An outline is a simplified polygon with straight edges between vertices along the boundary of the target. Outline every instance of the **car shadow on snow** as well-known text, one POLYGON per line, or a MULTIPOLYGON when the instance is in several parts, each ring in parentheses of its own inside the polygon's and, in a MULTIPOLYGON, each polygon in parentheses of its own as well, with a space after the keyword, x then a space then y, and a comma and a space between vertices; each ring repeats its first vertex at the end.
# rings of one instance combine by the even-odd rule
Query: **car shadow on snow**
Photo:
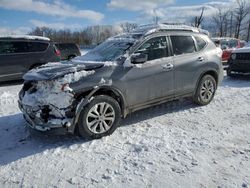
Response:
POLYGON ((0 166, 5 165, 17 160, 43 152, 47 150, 54 149, 58 147, 68 148, 72 145, 77 143, 82 144, 88 141, 72 135, 51 135, 34 132, 29 130, 26 123, 21 114, 12 115, 0 117, 0 166))
POLYGON ((223 87, 228 87, 239 88, 250 87, 250 75, 235 75, 232 77, 225 76, 221 85, 223 87))
POLYGON ((16 80, 12 81, 8 81, 0 82, 0 87, 13 86, 23 84, 24 81, 22 80, 16 80))
MULTIPOLYGON (((24 158, 41 153, 48 150, 52 150, 58 148, 58 147, 67 148, 75 144, 82 144, 93 141, 84 139, 77 136, 71 135, 54 135, 39 133, 31 131, 26 127, 27 125, 21 114, 16 114, 14 115, 0 117, 0 166, 6 165, 10 163, 18 160, 24 158)), ((121 126, 128 126, 135 123, 163 115, 168 113, 172 113, 192 108, 200 108, 191 102, 191 101, 184 99, 176 101, 167 103, 146 109, 142 110, 136 112, 131 114, 121 122, 121 126)))
POLYGON ((183 111, 190 109, 200 108, 201 107, 197 105, 192 102, 192 100, 188 99, 181 99, 169 102, 168 102, 148 108, 140 110, 130 114, 123 120, 121 125, 124 126, 137 123, 143 121, 150 119, 167 114, 183 111))

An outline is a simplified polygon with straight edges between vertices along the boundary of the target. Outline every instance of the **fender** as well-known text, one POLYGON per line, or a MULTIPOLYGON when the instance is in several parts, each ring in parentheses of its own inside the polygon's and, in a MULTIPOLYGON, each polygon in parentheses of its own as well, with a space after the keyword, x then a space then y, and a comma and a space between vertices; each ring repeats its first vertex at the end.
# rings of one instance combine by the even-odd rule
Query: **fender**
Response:
POLYGON ((204 71, 200 74, 200 75, 197 81, 196 80, 196 84, 195 89, 193 94, 194 96, 197 90, 197 86, 198 88, 199 83, 202 78, 206 73, 211 73, 212 71, 215 75, 216 73, 217 78, 216 83, 217 81, 217 86, 218 88, 219 77, 218 73, 216 69, 212 69, 204 71))
POLYGON ((75 118, 73 119, 72 124, 68 129, 68 132, 73 133, 74 133, 75 128, 80 116, 80 114, 83 108, 93 99, 93 95, 97 92, 101 90, 101 89, 105 89, 113 92, 117 95, 118 95, 121 100, 121 109, 123 117, 126 117, 128 113, 128 111, 125 106, 126 106, 125 98, 124 97, 120 91, 116 88, 112 86, 108 85, 103 85, 101 86, 97 86, 93 87, 93 90, 81 100, 77 106, 75 114, 75 118))

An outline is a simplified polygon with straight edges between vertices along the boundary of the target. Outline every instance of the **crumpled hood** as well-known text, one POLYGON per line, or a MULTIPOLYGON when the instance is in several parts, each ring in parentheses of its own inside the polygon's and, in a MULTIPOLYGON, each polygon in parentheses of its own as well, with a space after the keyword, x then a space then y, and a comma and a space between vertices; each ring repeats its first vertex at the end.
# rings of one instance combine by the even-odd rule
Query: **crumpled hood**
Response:
POLYGON ((80 62, 82 63, 76 63, 69 62, 65 63, 49 63, 32 70, 25 74, 23 77, 24 80, 33 80, 37 81, 44 80, 53 80, 62 77, 67 74, 73 73, 81 71, 89 71, 97 69, 102 67, 105 65, 102 63, 96 63, 92 62, 90 63, 86 63, 80 62))

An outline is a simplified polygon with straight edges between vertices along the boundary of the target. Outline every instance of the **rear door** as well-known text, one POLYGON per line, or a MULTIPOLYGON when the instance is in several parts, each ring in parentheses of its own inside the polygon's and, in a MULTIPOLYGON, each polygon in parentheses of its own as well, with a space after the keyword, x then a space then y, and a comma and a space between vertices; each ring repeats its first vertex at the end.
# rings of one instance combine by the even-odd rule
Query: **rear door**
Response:
POLYGON ((3 81, 18 79, 22 78, 23 73, 25 72, 26 68, 25 64, 26 64, 28 60, 27 57, 27 43, 22 41, 9 41, 4 40, 0 41, 0 80, 3 81))
POLYGON ((156 101, 168 96, 170 99, 173 95, 173 75, 173 59, 168 55, 170 55, 168 43, 168 39, 164 36, 158 36, 149 39, 140 46, 139 49, 134 52, 134 54, 148 54, 148 60, 142 64, 137 64, 127 72, 123 80, 127 85, 128 90, 125 91, 128 104, 131 106, 142 106, 148 103, 156 101))
MULTIPOLYGON (((174 64, 175 70, 174 75, 175 81, 174 85, 175 91, 175 95, 178 96, 188 94, 194 92, 195 87, 200 74, 199 70, 205 60, 205 57, 201 49, 197 49, 195 37, 194 37, 190 35, 171 35, 170 37, 172 45, 172 48, 174 56, 174 64)), ((204 46, 206 45, 205 41, 200 41, 200 46, 204 46)))

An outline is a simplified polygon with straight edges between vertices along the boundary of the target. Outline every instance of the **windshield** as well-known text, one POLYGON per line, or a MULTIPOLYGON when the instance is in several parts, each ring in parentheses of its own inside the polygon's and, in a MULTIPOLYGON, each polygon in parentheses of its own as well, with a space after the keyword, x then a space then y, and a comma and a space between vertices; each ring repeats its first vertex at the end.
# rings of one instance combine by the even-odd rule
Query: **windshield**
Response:
POLYGON ((233 39, 234 40, 221 40, 221 46, 227 46, 229 48, 236 48, 238 43, 238 41, 233 39))
POLYGON ((108 40, 99 45, 95 48, 82 57, 81 59, 92 61, 113 61, 117 59, 120 56, 124 54, 125 54, 126 50, 127 50, 135 43, 130 41, 114 40, 108 40))

